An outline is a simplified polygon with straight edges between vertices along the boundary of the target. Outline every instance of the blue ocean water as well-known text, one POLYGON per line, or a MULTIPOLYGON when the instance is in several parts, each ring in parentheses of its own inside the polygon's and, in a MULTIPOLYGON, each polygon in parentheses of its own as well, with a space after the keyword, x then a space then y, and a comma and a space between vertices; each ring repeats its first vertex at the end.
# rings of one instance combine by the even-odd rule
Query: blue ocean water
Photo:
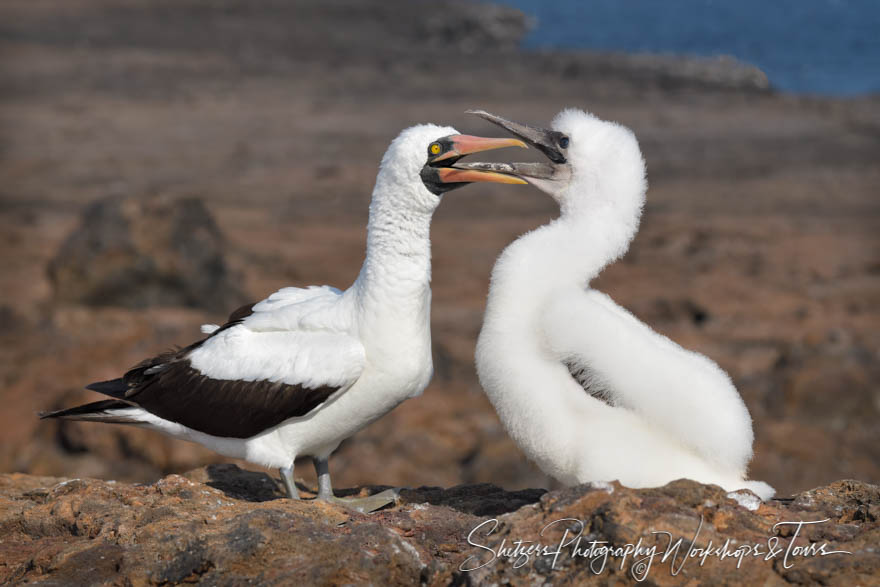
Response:
POLYGON ((632 53, 668 53, 706 56, 729 55, 758 66, 765 72, 774 87, 788 92, 848 96, 880 91, 880 0, 496 0, 536 17, 538 23, 525 41, 527 47, 567 49, 581 48, 632 53))

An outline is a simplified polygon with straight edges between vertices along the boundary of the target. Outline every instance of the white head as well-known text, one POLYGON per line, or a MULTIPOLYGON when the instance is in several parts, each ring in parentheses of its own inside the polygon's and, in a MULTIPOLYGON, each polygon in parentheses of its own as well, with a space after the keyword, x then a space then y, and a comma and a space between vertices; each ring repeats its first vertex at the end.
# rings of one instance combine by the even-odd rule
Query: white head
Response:
POLYGON ((442 195, 446 192, 474 182, 525 183, 525 181, 510 175, 484 170, 461 169, 455 165, 464 155, 511 146, 527 147, 521 140, 506 138, 499 139, 478 137, 459 134, 453 127, 443 127, 431 124, 422 124, 405 129, 392 142, 382 159, 373 196, 374 203, 379 205, 388 204, 402 210, 432 213, 439 203, 442 195))
POLYGON ((524 179, 552 197, 559 203, 563 215, 581 215, 609 207, 620 215, 621 220, 637 220, 644 202, 646 189, 645 166, 636 138, 630 130, 614 122, 603 121, 591 114, 577 109, 565 109, 555 117, 549 129, 536 128, 513 122, 482 111, 473 112, 513 133, 544 153, 550 163, 516 163, 491 165, 494 171, 505 173, 524 179))
POLYGON ((588 113, 574 109, 566 109, 556 116, 550 129, 537 128, 513 122, 483 111, 471 111, 483 118, 506 129, 542 152, 548 159, 549 163, 460 164, 473 169, 490 169, 524 179, 551 196, 559 203, 561 211, 559 220, 520 238, 506 250, 505 254, 515 255, 530 251, 548 251, 550 261, 540 255, 531 273, 546 275, 546 280, 563 275, 579 280, 590 280, 607 264, 625 253, 637 231, 646 190, 645 167, 637 142, 632 132, 617 123, 603 121, 588 113))

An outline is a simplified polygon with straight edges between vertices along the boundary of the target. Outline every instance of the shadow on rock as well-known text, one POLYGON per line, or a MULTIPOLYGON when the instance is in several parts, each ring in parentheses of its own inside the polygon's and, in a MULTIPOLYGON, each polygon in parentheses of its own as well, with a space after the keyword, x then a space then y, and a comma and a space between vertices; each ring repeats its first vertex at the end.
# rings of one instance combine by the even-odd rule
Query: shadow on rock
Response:
POLYGON ((229 498, 252 502, 263 502, 287 497, 276 481, 268 473, 245 470, 233 464, 215 464, 189 472, 186 477, 193 481, 201 482, 222 492, 229 498))
POLYGON ((492 484, 479 484, 475 485, 462 485, 447 489, 436 487, 422 487, 415 489, 402 489, 401 494, 402 503, 427 503, 432 505, 445 506, 467 514, 482 516, 492 516, 512 512, 526 505, 538 502, 547 491, 543 489, 528 489, 517 491, 506 491, 492 484))

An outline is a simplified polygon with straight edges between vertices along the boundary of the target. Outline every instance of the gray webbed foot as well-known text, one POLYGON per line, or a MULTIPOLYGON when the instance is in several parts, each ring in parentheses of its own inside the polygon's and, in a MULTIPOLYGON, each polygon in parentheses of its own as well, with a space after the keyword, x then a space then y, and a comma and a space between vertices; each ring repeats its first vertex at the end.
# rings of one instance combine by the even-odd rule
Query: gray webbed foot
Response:
POLYGON ((364 497, 339 498, 334 496, 326 497, 319 496, 318 499, 339 505, 363 513, 371 513, 391 505, 395 504, 399 496, 399 490, 395 489, 388 489, 379 493, 364 497))
POLYGON ((370 513, 395 503, 399 496, 399 491, 395 489, 386 490, 371 496, 359 498, 337 498, 333 494, 329 471, 328 458, 314 458, 313 462, 317 473, 319 489, 317 499, 342 506, 363 513, 370 513))

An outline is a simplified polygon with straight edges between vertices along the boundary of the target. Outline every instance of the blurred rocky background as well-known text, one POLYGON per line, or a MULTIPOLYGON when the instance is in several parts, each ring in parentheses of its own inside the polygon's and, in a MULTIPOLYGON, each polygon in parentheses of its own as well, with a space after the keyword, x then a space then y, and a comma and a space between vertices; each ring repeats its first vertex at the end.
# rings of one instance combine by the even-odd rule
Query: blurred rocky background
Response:
MULTIPOLYGON (((0 398, 0 471, 145 482, 223 459, 204 449, 138 429, 38 421, 35 413, 97 398, 82 386, 117 375, 146 356, 199 338, 199 324, 219 322, 241 302, 260 299, 281 286, 319 284, 348 287, 362 262, 368 202, 380 156, 400 128, 430 120, 476 134, 497 133, 463 111, 474 106, 540 125, 565 106, 578 106, 633 128, 642 143, 651 185, 641 230, 630 252, 594 283, 659 331, 717 361, 734 378, 755 420, 756 442, 751 474, 788 495, 844 478, 880 482, 880 96, 833 99, 778 94, 759 70, 731 59, 703 59, 519 50, 530 19, 510 8, 461 2, 272 0, 5 0, 0 6, 0 398)), ((343 444, 332 464, 337 488, 368 483, 409 486, 491 482, 505 489, 555 486, 528 463, 505 433, 476 381, 472 358, 492 264, 507 242, 554 216, 555 204, 530 188, 472 186, 446 196, 433 225, 435 377, 427 391, 343 444)), ((311 484, 311 466, 297 470, 311 484)))

